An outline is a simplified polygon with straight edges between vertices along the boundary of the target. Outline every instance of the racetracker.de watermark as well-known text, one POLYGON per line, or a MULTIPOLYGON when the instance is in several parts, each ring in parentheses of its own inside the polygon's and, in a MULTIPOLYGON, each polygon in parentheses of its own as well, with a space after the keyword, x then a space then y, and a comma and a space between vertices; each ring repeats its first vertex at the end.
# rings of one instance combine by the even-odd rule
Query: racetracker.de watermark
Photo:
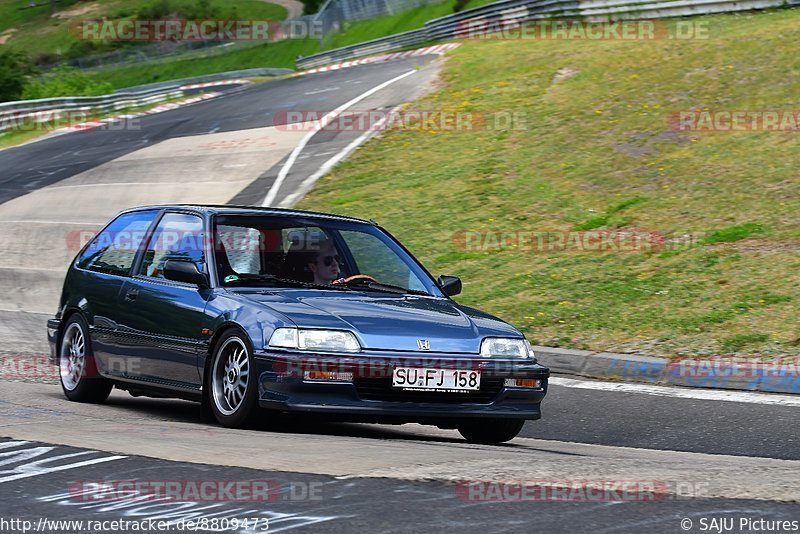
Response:
POLYGON ((60 375, 58 367, 52 363, 49 356, 38 356, 11 355, 7 356, 0 356, 0 379, 5 380, 40 381, 51 381, 58 380, 60 375))
POLYGON ((645 230, 580 230, 546 231, 525 229, 513 230, 501 230, 483 229, 481 230, 462 230, 453 234, 452 241, 456 250, 464 252, 493 252, 504 251, 527 252, 558 252, 562 251, 583 252, 647 252, 673 250, 691 247, 701 243, 704 234, 700 233, 677 234, 645 230))
POLYGON ((528 122, 527 113, 507 110, 491 112, 443 110, 398 110, 348 110, 336 114, 323 110, 301 110, 279 111, 275 113, 273 123, 278 131, 315 131, 356 132, 379 131, 397 129, 401 130, 443 132, 468 132, 486 130, 496 131, 511 130, 526 130, 528 122))
POLYGON ((32 112, 26 111, 14 112, 0 115, 0 131, 28 131, 49 132, 64 129, 77 129, 90 128, 98 130, 123 131, 137 131, 141 129, 140 117, 134 116, 121 116, 103 119, 90 112, 77 110, 48 110, 32 112))
POLYGON ((683 358, 669 363, 666 367, 666 375, 674 379, 683 379, 687 384, 703 387, 724 387, 734 384, 749 390, 784 392, 800 392, 800 356, 791 356, 760 358, 730 357, 719 356, 711 358, 683 358))
POLYGON ((684 480, 678 481, 663 480, 617 479, 538 479, 532 480, 486 481, 462 481, 457 484, 455 490, 457 496, 461 501, 478 502, 576 502, 595 503, 638 502, 649 503, 675 499, 701 497, 708 494, 708 482, 684 480))
POLYGON ((710 30, 708 21, 681 20, 675 21, 659 20, 624 20, 609 22, 591 22, 579 19, 547 19, 523 22, 512 17, 497 19, 477 17, 459 22, 454 33, 457 38, 466 39, 497 40, 587 40, 591 41, 606 40, 637 41, 664 40, 705 40, 710 38, 710 30))
POLYGON ((321 39, 324 35, 321 21, 292 20, 288 21, 260 20, 234 20, 212 19, 184 20, 186 19, 135 19, 113 20, 91 19, 79 20, 71 25, 70 30, 75 39, 88 41, 149 42, 176 41, 181 42, 223 42, 246 41, 278 41, 286 39, 321 39))
MULTIPOLYGON (((528 358, 506 359, 502 360, 465 358, 444 359, 440 357, 411 356, 407 357, 372 357, 355 360, 336 356, 324 357, 307 356, 302 358, 278 359, 273 363, 272 370, 283 380, 289 378, 301 378, 315 380, 342 379, 346 380, 363 379, 376 379, 392 377, 396 369, 401 368, 417 369, 422 374, 427 372, 434 373, 436 370, 474 372, 483 377, 523 378, 529 375, 532 360, 528 358)), ((418 350, 415 345, 408 350, 418 350)))
POLYGON ((691 109, 674 111, 667 114, 667 124, 672 130, 690 132, 795 132, 800 131, 800 110, 695 110, 691 109))
POLYGON ((311 501, 321 501, 324 482, 314 481, 245 480, 174 480, 160 479, 158 480, 81 480, 70 483, 68 492, 71 499, 86 502, 112 502, 125 501, 134 498, 138 501, 242 502, 311 501))

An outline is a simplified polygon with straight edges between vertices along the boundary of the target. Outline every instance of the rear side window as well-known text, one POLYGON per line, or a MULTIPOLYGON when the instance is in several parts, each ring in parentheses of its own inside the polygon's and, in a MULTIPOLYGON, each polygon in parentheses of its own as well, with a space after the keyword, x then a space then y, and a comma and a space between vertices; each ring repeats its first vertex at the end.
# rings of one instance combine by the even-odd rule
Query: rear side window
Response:
POLYGON ((199 216, 181 213, 166 213, 157 225, 146 251, 139 273, 148 277, 164 278, 163 272, 166 261, 171 260, 194 261, 202 273, 205 269, 203 222, 199 216))
POLYGON ((137 251, 144 240, 148 229, 159 211, 153 210, 128 213, 121 215, 96 236, 79 257, 77 265, 80 268, 103 273, 125 276, 129 274, 135 258, 137 251))

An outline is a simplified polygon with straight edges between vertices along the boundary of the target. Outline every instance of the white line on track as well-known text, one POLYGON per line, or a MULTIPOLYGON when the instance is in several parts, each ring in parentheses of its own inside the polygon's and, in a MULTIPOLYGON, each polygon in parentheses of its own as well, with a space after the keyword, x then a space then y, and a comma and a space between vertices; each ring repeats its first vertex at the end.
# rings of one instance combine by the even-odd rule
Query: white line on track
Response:
POLYGON ((104 226, 106 222, 64 221, 36 220, 0 220, 0 223, 6 224, 7 223, 14 224, 18 223, 31 224, 43 224, 66 225, 73 225, 96 226, 104 226))
POLYGON ((17 313, 22 313, 28 315, 44 315, 48 318, 54 317, 54 314, 52 310, 47 311, 43 311, 26 309, 20 309, 4 308, 0 307, 0 312, 17 313))
POLYGON ((295 192, 285 197, 283 201, 279 204, 279 207, 290 207, 320 178, 329 172, 334 166, 352 153, 357 148, 380 129, 387 120, 399 107, 396 107, 388 114, 382 118, 360 136, 324 163, 318 170, 303 181, 295 192))
MULTIPOLYGON (((110 461, 128 458, 125 456, 111 456, 103 457, 54 467, 42 468, 32 468, 28 467, 25 471, 0 478, 0 483, 10 482, 11 481, 38 476, 55 472, 63 471, 110 461)), ((82 454, 87 454, 95 451, 89 451, 68 455, 64 455, 58 458, 64 458, 68 456, 74 456, 82 454)))
POLYGON ((42 268, 38 267, 16 266, 0 266, 0 270, 25 271, 57 272, 64 273, 68 267, 60 268, 42 268))
POLYGON ((414 69, 380 84, 374 87, 323 116, 321 120, 317 123, 316 128, 307 134, 292 151, 262 203, 262 206, 267 207, 271 206, 277 196, 279 190, 286 177, 297 159, 300 153, 315 134, 327 125, 345 110, 382 89, 418 71, 414 69))
POLYGON ((585 380, 581 380, 559 377, 552 377, 548 380, 550 385, 574 388, 627 393, 632 393, 677 398, 772 405, 800 407, 800 398, 795 396, 739 391, 728 391, 673 387, 585 380))

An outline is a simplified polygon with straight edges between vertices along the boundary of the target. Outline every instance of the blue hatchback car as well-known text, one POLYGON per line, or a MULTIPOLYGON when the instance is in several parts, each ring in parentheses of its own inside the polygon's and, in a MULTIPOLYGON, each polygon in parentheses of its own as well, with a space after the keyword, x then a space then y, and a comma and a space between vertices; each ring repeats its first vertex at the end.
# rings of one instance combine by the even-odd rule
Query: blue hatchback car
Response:
POLYGON ((374 222, 313 212, 249 207, 172 205, 143 207, 122 212, 86 244, 68 269, 57 314, 47 325, 53 363, 59 365, 63 392, 70 401, 103 402, 114 386, 137 396, 174 397, 200 401, 222 426, 238 427, 274 412, 326 414, 338 420, 395 423, 414 422, 458 429, 469 442, 500 443, 516 437, 525 421, 541 418, 540 406, 547 389, 548 370, 537 363, 529 343, 518 330, 497 318, 450 299, 461 291, 461 281, 452 275, 435 278, 394 238, 374 222))

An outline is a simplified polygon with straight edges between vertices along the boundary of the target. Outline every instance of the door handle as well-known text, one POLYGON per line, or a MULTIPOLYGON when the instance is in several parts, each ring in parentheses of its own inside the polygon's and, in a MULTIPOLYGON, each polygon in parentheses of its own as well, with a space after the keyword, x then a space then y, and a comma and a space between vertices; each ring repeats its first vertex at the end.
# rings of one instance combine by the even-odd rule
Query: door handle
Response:
POLYGON ((128 290, 125 296, 125 300, 129 302, 131 302, 135 301, 138 296, 140 290, 136 289, 131 289, 129 290, 128 290))

